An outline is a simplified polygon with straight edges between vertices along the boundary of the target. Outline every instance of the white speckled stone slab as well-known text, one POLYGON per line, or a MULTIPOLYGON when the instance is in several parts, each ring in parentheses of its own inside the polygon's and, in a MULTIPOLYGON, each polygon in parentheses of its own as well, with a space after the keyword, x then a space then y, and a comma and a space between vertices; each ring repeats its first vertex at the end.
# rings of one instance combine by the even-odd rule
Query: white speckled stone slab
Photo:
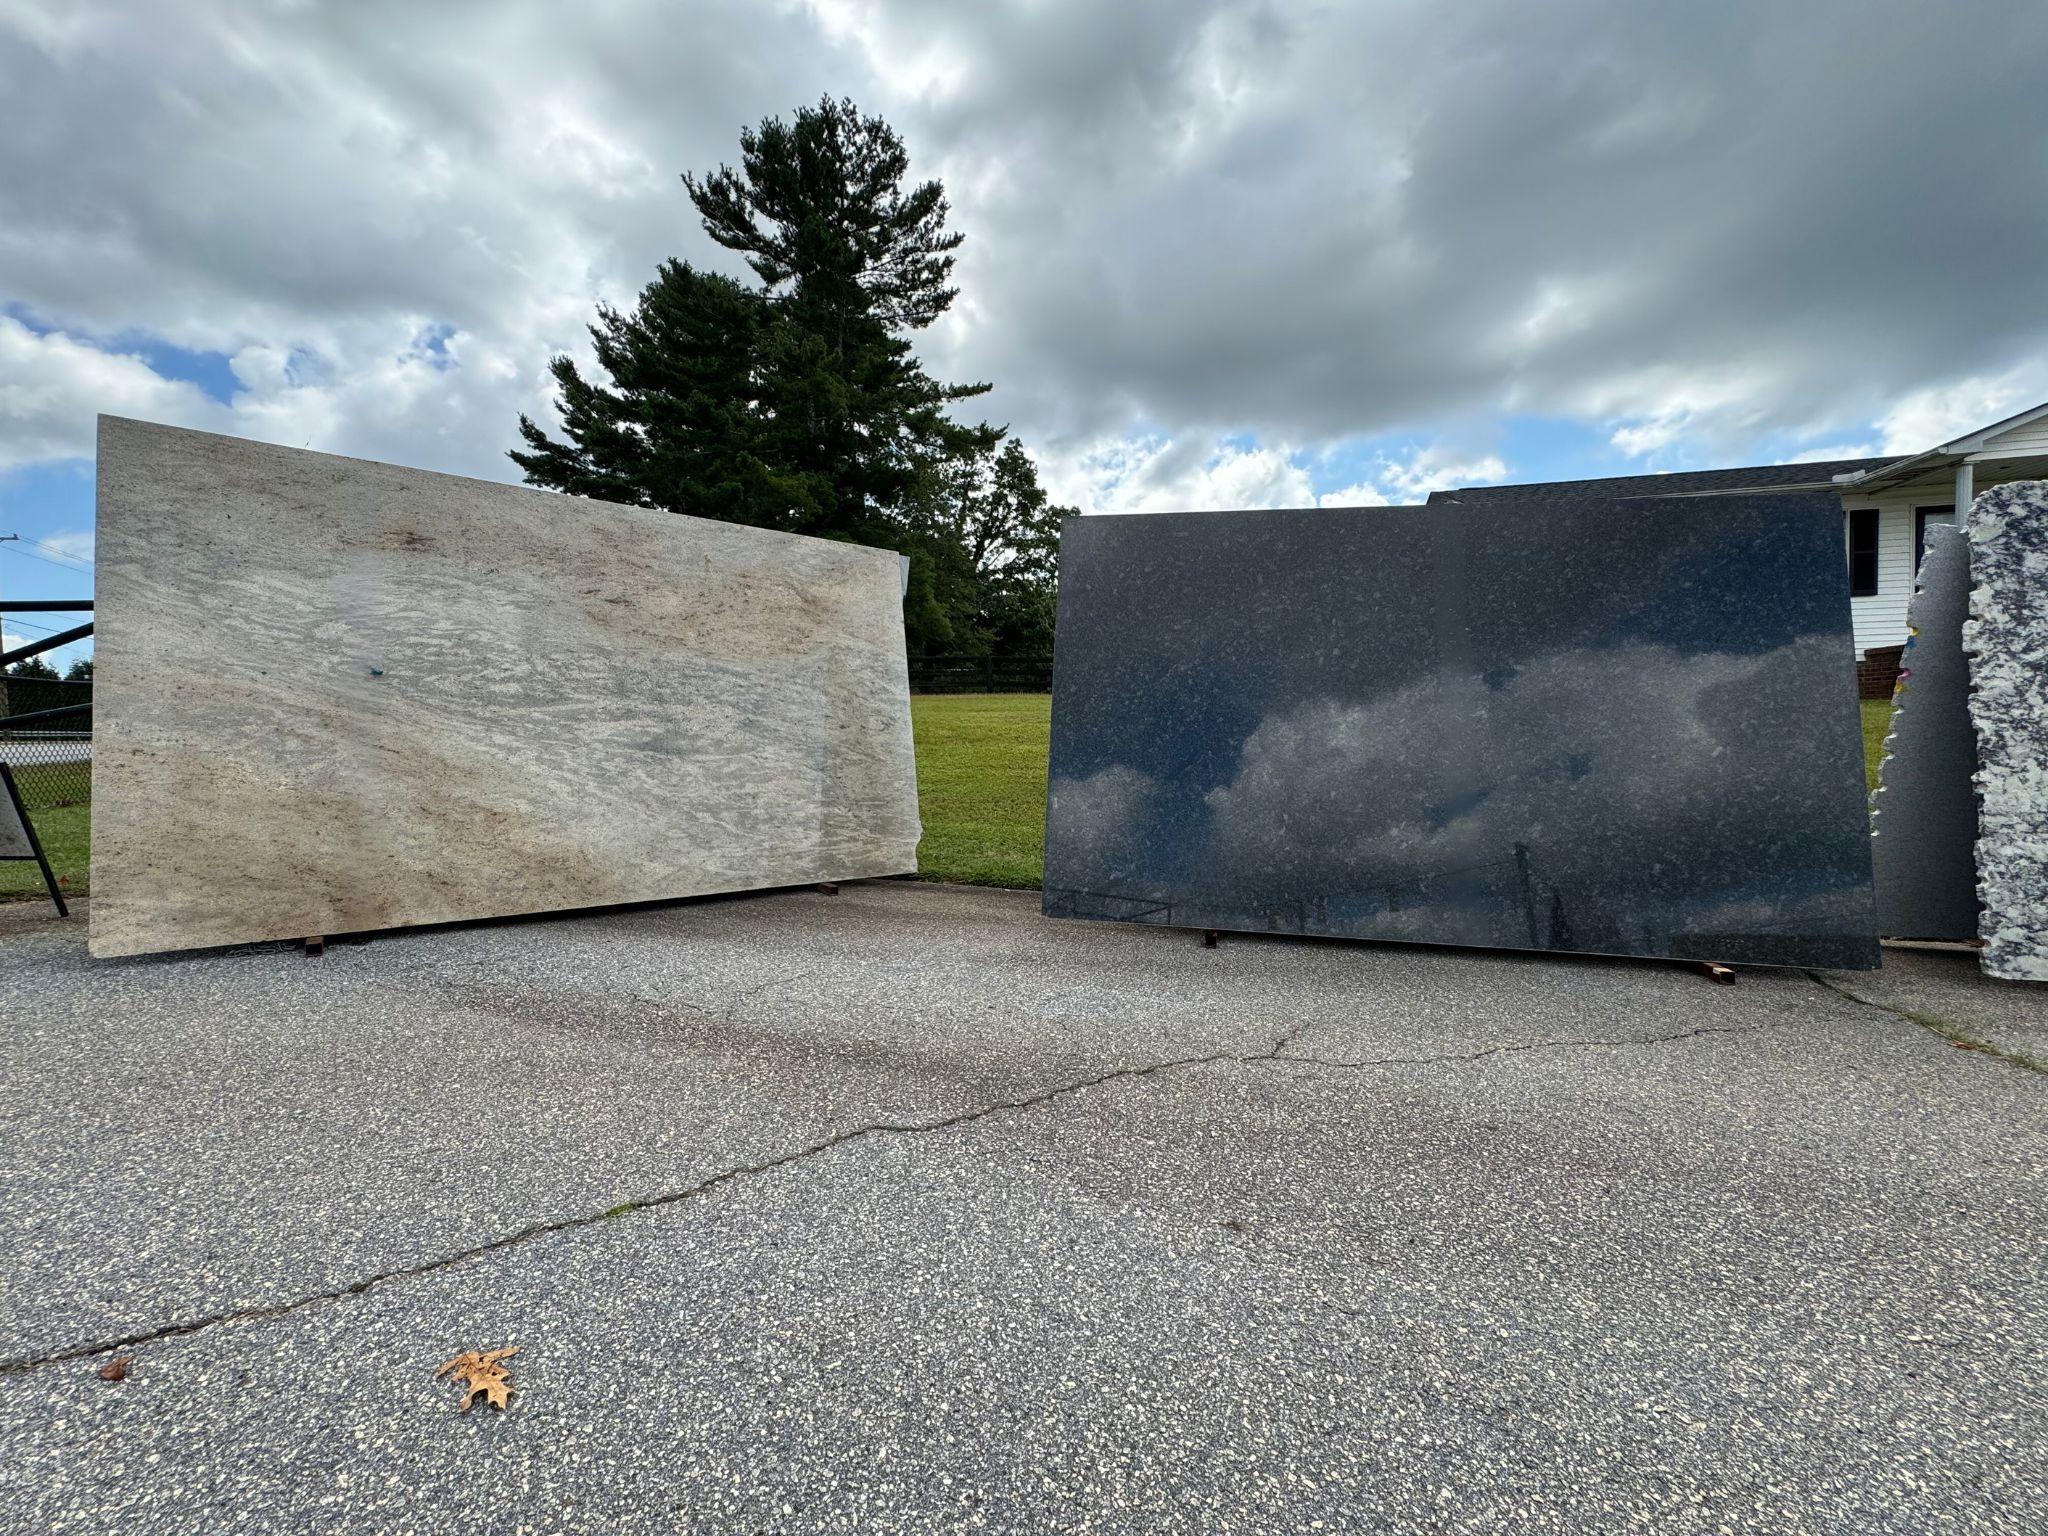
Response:
POLYGON ((919 832, 897 555, 884 551, 105 417, 100 420, 91 952, 111 956, 887 875, 913 870, 919 832))
POLYGON ((1874 874, 1880 932, 1891 937, 1961 941, 1977 937, 1975 743, 1969 708, 1969 676, 1961 640, 1971 592, 1968 543, 1963 529, 1947 522, 1928 525, 1926 546, 1909 612, 1910 635, 1877 792, 1872 801, 1874 874))
POLYGON ((2008 979, 2048 981, 2048 482, 2026 481, 1994 487, 1977 496, 1967 523, 1974 590, 1962 638, 1971 674, 1970 711, 1976 734, 1979 817, 1976 846, 1985 972, 2008 979))

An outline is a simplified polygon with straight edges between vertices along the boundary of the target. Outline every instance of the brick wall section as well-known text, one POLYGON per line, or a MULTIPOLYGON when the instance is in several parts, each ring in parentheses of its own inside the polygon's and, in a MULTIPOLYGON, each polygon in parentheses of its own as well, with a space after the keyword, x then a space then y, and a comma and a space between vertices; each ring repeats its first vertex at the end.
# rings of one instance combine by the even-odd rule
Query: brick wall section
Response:
POLYGON ((1857 662, 1858 698, 1887 700, 1891 698, 1899 674, 1904 645, 1869 648, 1857 662))

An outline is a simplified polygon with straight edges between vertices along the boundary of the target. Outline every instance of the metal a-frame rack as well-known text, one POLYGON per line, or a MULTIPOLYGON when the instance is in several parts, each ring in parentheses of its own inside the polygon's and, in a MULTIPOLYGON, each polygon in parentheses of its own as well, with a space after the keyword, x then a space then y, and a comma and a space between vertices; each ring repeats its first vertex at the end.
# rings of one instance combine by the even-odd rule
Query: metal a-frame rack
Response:
MULTIPOLYGON (((18 822, 30 852, 0 855, 0 860, 34 860, 40 869, 47 890, 60 916, 68 916, 68 908, 8 765, 0 761, 0 787, 4 787, 6 802, 0 814, 11 814, 18 822)), ((91 635, 94 623, 88 622, 0 653, 0 669, 91 635)), ((91 716, 90 704, 40 710, 0 718, 0 730, 91 716)), ((0 612, 92 612, 92 599, 72 600, 0 601, 0 612)))

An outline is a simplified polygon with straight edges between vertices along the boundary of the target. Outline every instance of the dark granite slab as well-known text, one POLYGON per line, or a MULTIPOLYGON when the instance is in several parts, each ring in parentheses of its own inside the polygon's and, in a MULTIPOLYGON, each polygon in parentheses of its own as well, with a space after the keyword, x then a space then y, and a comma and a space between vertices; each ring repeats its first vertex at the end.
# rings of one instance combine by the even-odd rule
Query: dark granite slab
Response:
POLYGON ((1872 800, 1874 886, 1880 931, 1888 937, 1956 941, 1978 937, 1977 871, 1974 854, 1978 831, 1975 736, 1969 712, 1969 672, 1961 641, 1971 594, 1968 539, 1962 526, 1931 522, 1908 614, 1909 631, 1878 788, 1872 800))
POLYGON ((1089 517, 1068 522, 1062 542, 1044 901, 1047 914, 1205 928, 1842 968, 1879 964, 1841 517, 1832 496, 1760 495, 1600 502, 1089 517))

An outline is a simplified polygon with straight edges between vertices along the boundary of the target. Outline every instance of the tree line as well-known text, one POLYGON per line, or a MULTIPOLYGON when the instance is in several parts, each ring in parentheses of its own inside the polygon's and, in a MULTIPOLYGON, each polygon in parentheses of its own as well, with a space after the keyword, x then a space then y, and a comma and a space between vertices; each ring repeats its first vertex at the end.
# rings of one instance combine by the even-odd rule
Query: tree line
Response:
POLYGON ((90 657, 75 659, 61 676, 55 668, 40 655, 11 664, 4 671, 5 677, 28 680, 50 681, 91 682, 93 675, 93 661, 90 657))
POLYGON ((963 235, 947 228, 948 204, 939 181, 908 182, 909 160, 899 136, 882 120, 831 98, 741 132, 741 165, 681 179, 710 239, 745 259, 750 283, 669 259, 627 312, 601 305, 589 330, 602 379, 586 376, 567 355, 552 359, 562 437, 521 416, 523 448, 510 451, 530 483, 578 495, 894 549, 911 556, 905 637, 913 654, 1051 651, 1059 519, 1074 510, 1050 504, 1024 447, 1004 427, 967 419, 961 408, 991 386, 937 381, 914 354, 913 337, 945 314, 958 292, 949 282, 963 235))

